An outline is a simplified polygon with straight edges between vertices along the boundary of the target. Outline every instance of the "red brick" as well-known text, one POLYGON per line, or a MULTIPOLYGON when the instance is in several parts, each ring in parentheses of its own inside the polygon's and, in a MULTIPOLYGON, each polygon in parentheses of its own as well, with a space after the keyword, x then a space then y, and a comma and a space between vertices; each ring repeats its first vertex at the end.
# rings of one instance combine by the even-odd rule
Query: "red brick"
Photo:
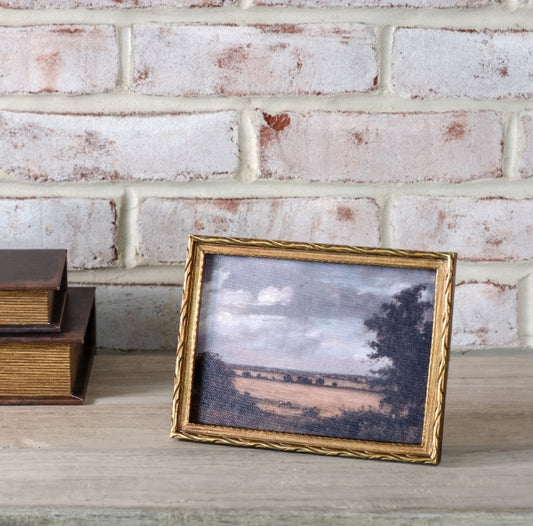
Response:
POLYGON ((324 94, 372 91, 376 82, 377 64, 374 33, 371 28, 357 24, 334 25, 269 25, 245 27, 222 25, 147 25, 134 28, 134 59, 135 69, 134 90, 148 94, 197 95, 264 95, 287 94, 324 94))
POLYGON ((459 258, 474 261, 533 261, 533 225, 531 221, 533 214, 533 199, 477 198, 439 198, 407 197, 397 199, 394 208, 394 242, 397 247, 426 250, 456 251, 459 258))
POLYGON ((515 287, 506 285, 500 285, 490 282, 479 283, 471 282, 457 284, 454 303, 452 347, 503 346, 516 345, 518 341, 518 311, 517 291, 515 287))
POLYGON ((275 115, 258 113, 260 170, 262 178, 285 179, 298 179, 310 181, 389 182, 409 182, 430 181, 459 182, 487 178, 502 177, 502 124, 499 116, 491 112, 462 112, 395 114, 379 113, 317 112, 302 114, 288 112, 275 115))
POLYGON ((522 118, 525 135, 526 136, 525 149, 522 157, 520 170, 522 177, 529 178, 533 177, 533 116, 528 115, 522 118))
POLYGON ((113 26, 97 25, 48 25, 44 26, 0 27, 0 93, 29 93, 60 92, 74 94, 105 92, 115 88, 118 78, 118 51, 115 30, 113 26))
POLYGON ((380 244, 380 232, 379 211, 375 202, 370 199, 336 198, 300 198, 170 199, 149 198, 143 203, 140 210, 139 225, 140 244, 139 255, 144 261, 161 263, 178 262, 185 260, 187 236, 191 234, 215 235, 270 239, 280 239, 304 242, 315 242, 375 246, 380 244))
POLYGON ((533 68, 533 31, 486 31, 415 28, 405 28, 395 31, 392 58, 392 87, 401 96, 422 97, 464 97, 476 99, 491 98, 524 98, 533 96, 533 84, 530 79, 533 68))
POLYGON ((0 236, 3 248, 64 248, 68 250, 69 267, 90 269, 115 265, 117 258, 116 239, 116 204, 108 199, 66 198, 0 198, 0 236))
POLYGON ((0 112, 0 168, 15 178, 43 181, 115 180, 172 181, 211 177, 230 174, 237 170, 239 158, 237 113, 226 112, 191 114, 141 115, 91 115, 0 112))

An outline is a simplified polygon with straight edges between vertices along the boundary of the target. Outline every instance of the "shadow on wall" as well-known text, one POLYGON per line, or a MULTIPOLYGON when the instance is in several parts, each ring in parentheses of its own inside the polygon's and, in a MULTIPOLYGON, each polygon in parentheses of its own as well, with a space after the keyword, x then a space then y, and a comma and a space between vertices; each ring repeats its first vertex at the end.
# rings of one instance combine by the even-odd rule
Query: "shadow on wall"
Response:
POLYGON ((97 285, 96 294, 96 316, 97 348, 128 350, 176 350, 179 320, 179 310, 181 299, 181 287, 141 285, 111 286, 97 285))

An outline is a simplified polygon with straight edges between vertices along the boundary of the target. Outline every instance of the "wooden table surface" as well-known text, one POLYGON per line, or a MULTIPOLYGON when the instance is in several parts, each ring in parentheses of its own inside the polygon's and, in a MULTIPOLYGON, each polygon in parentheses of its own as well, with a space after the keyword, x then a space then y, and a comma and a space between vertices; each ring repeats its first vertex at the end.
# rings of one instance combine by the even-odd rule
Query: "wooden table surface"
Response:
POLYGON ((439 466, 432 466, 309 455, 185 442, 169 438, 174 359, 173 353, 96 354, 85 406, 0 406, 0 525, 47 524, 209 525, 214 524, 260 525, 283 524, 433 524, 533 524, 533 356, 453 356, 450 364, 442 461, 439 466))

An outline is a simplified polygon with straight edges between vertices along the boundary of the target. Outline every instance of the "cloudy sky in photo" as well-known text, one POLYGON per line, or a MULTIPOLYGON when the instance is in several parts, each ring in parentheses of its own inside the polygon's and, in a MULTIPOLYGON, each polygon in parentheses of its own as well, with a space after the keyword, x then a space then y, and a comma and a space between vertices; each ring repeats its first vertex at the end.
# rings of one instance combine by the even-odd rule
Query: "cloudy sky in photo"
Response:
POLYGON ((365 328, 364 321, 377 312, 382 304, 390 301, 397 292, 417 284, 429 284, 425 300, 433 302, 436 271, 382 267, 233 256, 208 255, 205 262, 198 339, 198 352, 208 351, 220 354, 227 363, 262 366, 305 371, 354 374, 365 374, 379 366, 367 358, 374 335, 365 328))

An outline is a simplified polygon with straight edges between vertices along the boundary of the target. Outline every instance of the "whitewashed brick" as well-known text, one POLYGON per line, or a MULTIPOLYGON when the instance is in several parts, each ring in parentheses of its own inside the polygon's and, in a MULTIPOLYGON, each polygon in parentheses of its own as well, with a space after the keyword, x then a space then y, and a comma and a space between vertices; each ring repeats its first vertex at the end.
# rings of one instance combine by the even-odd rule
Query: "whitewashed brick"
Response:
POLYGON ((134 90, 150 94, 197 95, 238 95, 321 94, 369 91, 374 88, 377 74, 377 64, 374 33, 371 28, 358 24, 318 25, 269 25, 244 27, 224 25, 203 26, 191 25, 139 26, 134 29, 134 90))
POLYGON ((179 320, 179 307, 181 300, 181 287, 137 285, 119 286, 97 285, 96 292, 96 323, 98 330, 98 346, 109 349, 132 350, 172 350, 176 348, 179 320))
POLYGON ((230 236, 310 242, 376 246, 380 244, 380 230, 379 211, 375 202, 370 199, 332 198, 259 198, 237 199, 166 199, 150 198, 141 205, 139 223, 139 256, 146 262, 168 263, 185 261, 187 236, 191 234, 230 236))
POLYGON ((0 0, 0 7, 19 9, 72 9, 76 8, 97 9, 113 8, 118 9, 139 9, 169 7, 218 7, 233 4, 235 0, 119 0, 121 1, 113 0, 0 0))
POLYGON ((344 8, 365 7, 398 7, 443 8, 466 8, 478 7, 490 4, 492 0, 386 0, 382 1, 380 0, 255 0, 254 4, 262 6, 274 6, 318 8, 331 8, 340 7, 344 8))
POLYGON ((0 93, 27 93, 60 92, 74 94, 105 92, 115 88, 118 78, 118 52, 115 27, 103 25, 48 25, 42 26, 0 27, 0 93))
POLYGON ((63 248, 68 250, 69 267, 87 269, 110 266, 116 264, 116 207, 114 202, 107 199, 48 198, 0 198, 0 238, 4 249, 19 248, 63 248))
POLYGON ((235 112, 153 115, 89 115, 0 112, 0 168, 16 178, 42 181, 119 180, 165 181, 212 177, 230 174, 237 170, 239 161, 237 116, 235 112))
POLYGON ((526 143, 521 162, 520 170, 522 177, 529 178, 533 177, 533 115, 528 115, 522 118, 523 125, 526 139, 526 143))
POLYGON ((502 346, 516 345, 518 340, 518 327, 517 311, 518 305, 516 288, 489 282, 477 283, 459 283, 456 288, 454 304, 452 346, 457 347, 466 347, 489 346, 495 347, 502 346))
POLYGON ((392 87, 400 95, 414 97, 464 97, 476 99, 491 98, 524 98, 533 96, 533 84, 530 79, 533 74, 533 31, 472 31, 418 28, 406 28, 395 31, 392 58, 392 87))
POLYGON ((499 115, 491 112, 463 112, 392 114, 383 113, 317 112, 301 114, 291 112, 272 115, 258 112, 259 148, 261 177, 276 179, 300 179, 309 181, 392 182, 408 182, 431 181, 457 182, 502 176, 502 124, 499 115))
POLYGON ((394 206, 394 244, 399 247, 426 250, 434 250, 453 251, 458 253, 459 258, 474 261, 533 261, 533 224, 530 219, 533 215, 533 199, 475 198, 437 198, 407 197, 398 199, 394 206))

